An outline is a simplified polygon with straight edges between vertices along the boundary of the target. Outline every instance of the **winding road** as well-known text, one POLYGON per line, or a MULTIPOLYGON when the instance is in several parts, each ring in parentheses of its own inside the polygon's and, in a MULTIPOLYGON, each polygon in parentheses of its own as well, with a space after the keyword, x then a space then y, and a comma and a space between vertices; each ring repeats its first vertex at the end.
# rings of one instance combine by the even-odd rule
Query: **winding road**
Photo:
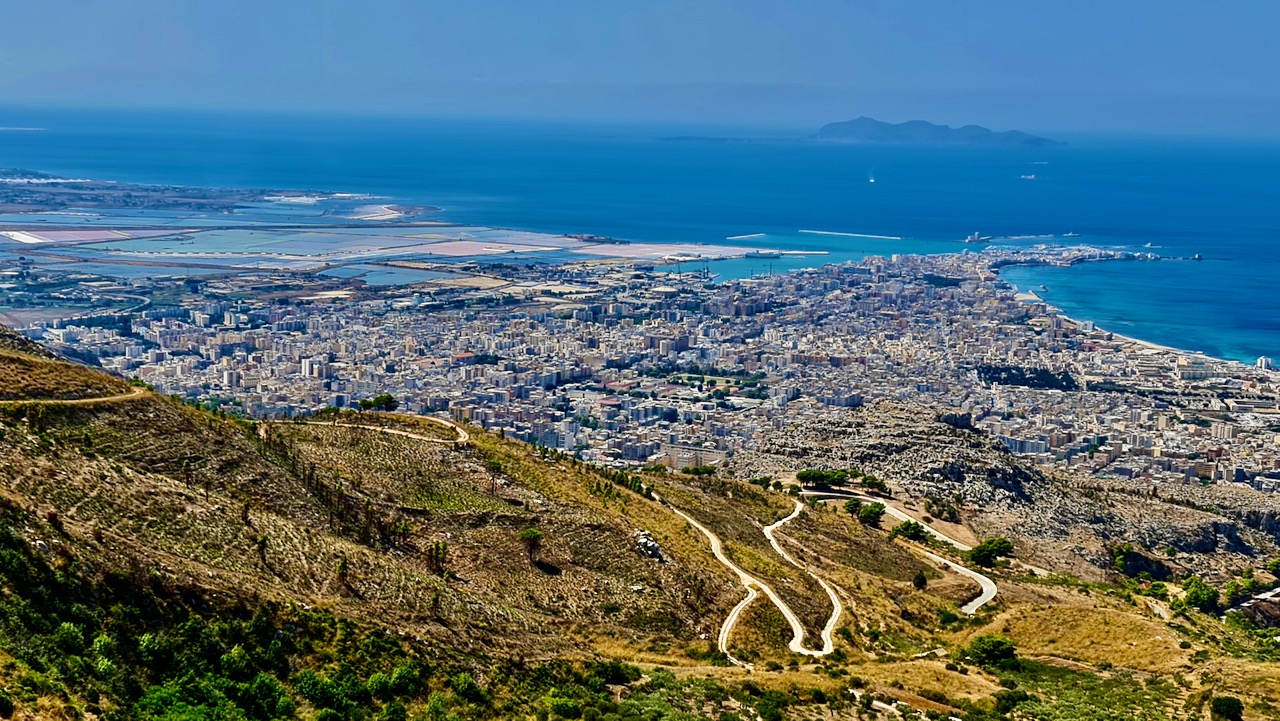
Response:
POLYGON ((790 564, 800 569, 820 584, 828 595, 832 603, 833 611, 822 631, 821 635, 823 646, 821 653, 812 652, 800 647, 798 637, 793 638, 790 648, 793 652, 819 656, 829 654, 834 650, 834 642, 832 636, 841 615, 843 608, 833 587, 815 574, 785 551, 778 542, 774 534, 777 529, 796 518, 804 509, 804 503, 796 501, 795 508, 789 516, 764 528, 763 532, 773 549, 790 564))
MULTIPOLYGON (((799 618, 771 587, 743 570, 731 561, 724 552, 721 540, 717 535, 686 513, 664 501, 655 494, 656 499, 699 531, 708 539, 715 558, 737 575, 740 583, 747 591, 747 596, 734 607, 722 625, 717 640, 718 649, 734 664, 750 669, 754 666, 733 656, 729 650, 729 640, 732 630, 747 607, 763 592, 784 616, 792 630, 792 638, 788 646, 792 652, 808 656, 819 657, 832 653, 834 649, 832 633, 843 609, 832 588, 812 573, 805 570, 822 584, 832 599, 834 611, 822 633, 823 650, 805 649, 803 642, 805 632, 799 618)), ((797 567, 804 568, 782 550, 772 538, 772 531, 795 518, 804 507, 798 503, 796 508, 790 516, 768 527, 766 532, 771 544, 784 558, 797 567)))
MULTIPOLYGON (((975 581, 980 586, 980 595, 960 607, 961 612, 972 616, 982 607, 995 598, 998 593, 998 589, 992 578, 921 548, 920 552, 935 563, 942 565, 960 575, 975 581)), ((801 491, 802 496, 816 499, 820 502, 839 499, 853 499, 869 502, 883 503, 882 500, 859 494, 848 492, 801 491)), ((961 551, 968 551, 973 548, 925 524, 921 524, 925 531, 933 537, 961 551)), ((901 521, 912 521, 916 520, 904 512, 885 503, 885 513, 901 521)))

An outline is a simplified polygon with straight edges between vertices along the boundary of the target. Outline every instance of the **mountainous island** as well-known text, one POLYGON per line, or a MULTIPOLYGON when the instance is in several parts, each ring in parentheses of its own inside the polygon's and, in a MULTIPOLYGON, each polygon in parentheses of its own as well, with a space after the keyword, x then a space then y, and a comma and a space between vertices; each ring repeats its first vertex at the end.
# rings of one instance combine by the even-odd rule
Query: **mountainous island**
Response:
POLYGON ((954 128, 921 120, 915 120, 894 124, 863 116, 849 121, 835 122, 824 125, 815 136, 817 140, 828 142, 853 143, 943 145, 1021 147, 1039 148, 1061 146, 1061 142, 1015 130, 996 132, 982 126, 970 125, 954 128))

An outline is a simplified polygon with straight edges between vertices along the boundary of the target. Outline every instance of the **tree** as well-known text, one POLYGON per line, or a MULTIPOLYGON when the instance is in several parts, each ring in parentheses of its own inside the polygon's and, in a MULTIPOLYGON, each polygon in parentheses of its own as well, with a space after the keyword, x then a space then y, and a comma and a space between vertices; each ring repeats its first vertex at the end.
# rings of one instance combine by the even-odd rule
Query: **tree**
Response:
POLYGON ((885 495, 889 494, 888 486, 884 482, 872 475, 866 475, 859 482, 863 487, 874 493, 885 495))
POLYGON ((1001 537, 992 537, 983 541, 968 553, 968 557, 971 562, 977 565, 988 567, 995 565, 998 558, 1012 556, 1014 552, 1014 546, 1009 539, 1001 537))
POLYGON ((390 394, 386 393, 382 393, 370 399, 371 407, 375 409, 391 412, 397 409, 399 405, 398 400, 390 394))
POLYGON ((535 528, 526 528, 518 533, 518 539, 525 548, 531 563, 534 561, 541 547, 544 535, 541 531, 535 528))
POLYGON ((912 520, 907 520, 895 527, 891 532, 890 537, 902 537, 912 541, 923 542, 928 538, 927 532, 922 524, 912 520))
POLYGON ((337 579, 340 585, 348 588, 350 579, 349 562, 348 557, 343 553, 339 558, 337 566, 337 579))
POLYGON ((268 536, 265 534, 260 534, 255 540, 255 545, 260 559, 264 566, 266 564, 266 554, 268 543, 268 536))
POLYGON ((912 579, 912 586, 917 590, 924 590, 927 586, 928 580, 923 570, 918 570, 912 579))
POLYGON ((1243 717, 1244 705, 1238 698, 1226 696, 1212 698, 1210 709, 1213 717, 1224 719, 1228 721, 1240 721, 1243 717))
POLYGON ((1185 603, 1206 613, 1214 614, 1218 611, 1220 595, 1218 590, 1197 577, 1192 576, 1182 585, 1185 593, 1185 603))
POLYGON ((885 505, 881 503, 871 503, 861 507, 858 512, 858 519, 860 523, 870 526, 878 526, 885 512, 885 505))
POLYGON ((848 499, 843 506, 845 511, 852 515, 857 516, 862 505, 862 501, 858 499, 848 499))
POLYGON ((1016 647, 1013 641, 1003 636, 996 634, 986 634, 974 639, 967 653, 974 663, 984 667, 999 665, 1016 659, 1016 647))
POLYGON ((427 562, 432 571, 438 574, 443 574, 447 568, 448 552, 448 547, 446 542, 442 541, 435 541, 427 547, 426 552, 427 562))

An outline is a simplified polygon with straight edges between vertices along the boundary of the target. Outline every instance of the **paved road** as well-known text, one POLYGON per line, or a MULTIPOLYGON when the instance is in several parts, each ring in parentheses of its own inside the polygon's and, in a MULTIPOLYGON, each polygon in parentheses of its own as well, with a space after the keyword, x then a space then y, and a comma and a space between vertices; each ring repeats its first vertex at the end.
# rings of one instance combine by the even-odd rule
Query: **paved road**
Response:
MULTIPOLYGON (((921 549, 922 553, 931 560, 949 568, 958 574, 971 579, 980 585, 980 594, 959 609, 967 615, 973 615, 980 608, 995 598, 998 593, 998 589, 994 581, 985 575, 925 550, 921 549)), ((857 493, 836 491, 829 492, 817 491, 802 491, 801 496, 814 498, 820 501, 843 499, 854 499, 870 502, 883 503, 883 499, 878 499, 857 493)), ((925 524, 921 524, 925 531, 933 537, 962 551, 969 551, 971 547, 925 524)), ((885 503, 885 513, 902 521, 916 520, 904 512, 885 503)))

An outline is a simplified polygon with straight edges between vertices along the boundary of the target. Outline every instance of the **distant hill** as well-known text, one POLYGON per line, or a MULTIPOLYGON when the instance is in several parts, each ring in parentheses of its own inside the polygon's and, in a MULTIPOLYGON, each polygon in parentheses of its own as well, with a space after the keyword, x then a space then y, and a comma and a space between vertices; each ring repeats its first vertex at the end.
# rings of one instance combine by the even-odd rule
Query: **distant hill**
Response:
POLYGON ((917 120, 894 124, 863 116, 849 121, 829 123, 818 131, 816 138, 821 141, 851 143, 880 143, 1019 147, 1051 147, 1064 145, 1064 143, 1018 131, 995 132, 987 128, 975 125, 968 125, 958 128, 917 120))

